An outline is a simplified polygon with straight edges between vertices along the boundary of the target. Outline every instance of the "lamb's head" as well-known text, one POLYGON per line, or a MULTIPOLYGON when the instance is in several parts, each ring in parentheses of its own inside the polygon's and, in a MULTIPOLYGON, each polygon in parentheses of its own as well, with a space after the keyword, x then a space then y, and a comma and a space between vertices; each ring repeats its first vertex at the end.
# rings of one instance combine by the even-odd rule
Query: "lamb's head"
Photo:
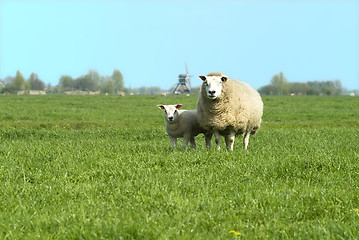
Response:
POLYGON ((164 109, 164 112, 165 120, 170 123, 176 121, 178 116, 179 116, 177 109, 181 108, 184 105, 180 104, 175 104, 177 105, 158 105, 156 106, 160 109, 164 109))
POLYGON ((220 97, 222 91, 223 83, 227 81, 227 77, 221 74, 210 74, 206 76, 199 76, 199 78, 203 81, 205 89, 203 89, 201 90, 206 92, 207 99, 208 98, 213 100, 220 97))

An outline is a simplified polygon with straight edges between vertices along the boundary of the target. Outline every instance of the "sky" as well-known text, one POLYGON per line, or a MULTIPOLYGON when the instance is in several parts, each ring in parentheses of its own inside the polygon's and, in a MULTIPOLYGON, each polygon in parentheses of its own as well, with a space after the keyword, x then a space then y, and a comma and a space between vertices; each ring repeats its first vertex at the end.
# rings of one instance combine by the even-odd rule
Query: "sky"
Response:
POLYGON ((0 0, 0 79, 15 75, 18 69, 26 79, 34 72, 44 82, 56 87, 61 76, 66 75, 76 78, 85 74, 90 70, 96 70, 102 76, 110 76, 115 68, 120 70, 124 77, 125 87, 154 86, 169 90, 178 80, 178 74, 185 73, 185 64, 187 64, 191 79, 192 86, 199 86, 202 82, 197 76, 219 71, 231 77, 248 83, 257 89, 268 84, 274 75, 282 71, 289 82, 340 80, 345 88, 351 90, 359 88, 359 1, 354 0, 188 0, 56 0, 0 0))

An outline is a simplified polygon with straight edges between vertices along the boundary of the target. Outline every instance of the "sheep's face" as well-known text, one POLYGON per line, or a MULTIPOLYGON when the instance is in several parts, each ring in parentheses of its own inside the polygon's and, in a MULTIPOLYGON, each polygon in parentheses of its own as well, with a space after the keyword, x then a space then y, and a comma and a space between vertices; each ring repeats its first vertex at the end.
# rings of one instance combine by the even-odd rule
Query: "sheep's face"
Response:
POLYGON ((216 99, 221 95, 223 83, 227 80, 227 77, 223 76, 199 76, 202 80, 204 83, 205 87, 206 95, 208 98, 213 100, 216 99))
POLYGON ((164 110, 164 116, 166 121, 169 122, 175 122, 177 119, 179 115, 177 109, 181 108, 184 105, 180 104, 175 104, 177 105, 157 105, 157 107, 164 110))

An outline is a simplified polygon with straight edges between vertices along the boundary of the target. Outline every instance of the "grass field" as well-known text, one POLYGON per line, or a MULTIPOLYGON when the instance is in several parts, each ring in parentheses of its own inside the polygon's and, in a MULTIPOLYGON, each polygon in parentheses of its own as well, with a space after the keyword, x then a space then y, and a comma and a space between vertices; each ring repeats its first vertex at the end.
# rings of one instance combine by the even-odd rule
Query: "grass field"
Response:
POLYGON ((173 96, 71 96, 49 95, 44 96, 0 96, 0 239, 359 239, 359 98, 352 97, 262 97, 265 105, 262 128, 250 140, 247 153, 243 152, 241 139, 237 138, 233 152, 226 152, 222 139, 222 151, 205 150, 204 138, 197 137, 198 149, 184 152, 180 149, 170 150, 170 141, 166 135, 163 114, 155 105, 182 103, 186 109, 195 109, 197 97, 173 96))

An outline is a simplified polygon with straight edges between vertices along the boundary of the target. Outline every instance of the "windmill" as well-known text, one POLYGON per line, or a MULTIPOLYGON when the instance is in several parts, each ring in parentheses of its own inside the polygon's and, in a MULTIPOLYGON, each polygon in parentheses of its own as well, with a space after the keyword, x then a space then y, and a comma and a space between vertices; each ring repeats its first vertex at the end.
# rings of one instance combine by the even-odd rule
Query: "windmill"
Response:
POLYGON ((177 94, 181 94, 183 93, 188 94, 191 92, 190 77, 187 66, 187 64, 185 65, 186 69, 186 74, 179 74, 178 78, 178 82, 175 86, 172 92, 172 93, 177 94))

